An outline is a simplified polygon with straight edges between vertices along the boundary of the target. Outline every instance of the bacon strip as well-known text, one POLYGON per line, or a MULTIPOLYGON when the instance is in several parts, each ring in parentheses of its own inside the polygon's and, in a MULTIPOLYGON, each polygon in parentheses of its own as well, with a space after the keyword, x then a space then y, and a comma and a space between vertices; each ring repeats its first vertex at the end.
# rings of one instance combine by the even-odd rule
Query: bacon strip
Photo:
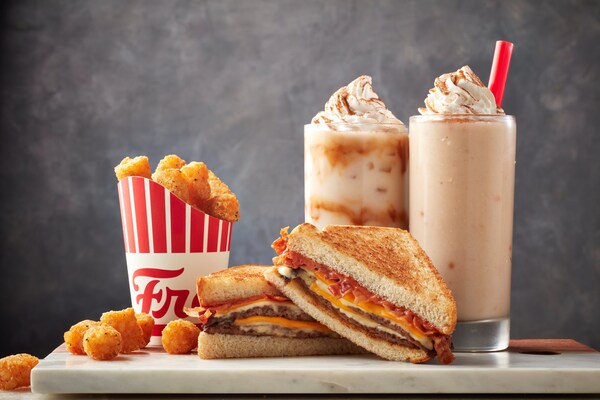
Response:
POLYGON ((288 233, 289 227, 285 227, 280 230, 280 237, 275 240, 272 244, 271 246, 279 256, 281 254, 287 249, 288 235, 288 233))
POLYGON ((236 306, 264 299, 279 302, 289 302, 290 300, 286 297, 274 295, 266 293, 266 294, 257 295, 228 302, 221 303, 205 307, 215 312, 222 312, 235 307, 236 306))
POLYGON ((434 343, 434 348, 437 354, 438 359, 441 364, 449 364, 453 362, 455 358, 451 350, 452 343, 451 341, 451 337, 447 335, 436 335, 431 337, 434 343))
POLYGON ((277 302, 290 302, 290 300, 286 297, 269 294, 263 294, 250 297, 227 302, 205 307, 201 308, 196 308, 199 314, 199 319, 201 324, 205 325, 209 322, 210 318, 218 312, 224 313, 233 308, 237 306, 242 305, 247 303, 251 303, 260 300, 269 300, 277 302))

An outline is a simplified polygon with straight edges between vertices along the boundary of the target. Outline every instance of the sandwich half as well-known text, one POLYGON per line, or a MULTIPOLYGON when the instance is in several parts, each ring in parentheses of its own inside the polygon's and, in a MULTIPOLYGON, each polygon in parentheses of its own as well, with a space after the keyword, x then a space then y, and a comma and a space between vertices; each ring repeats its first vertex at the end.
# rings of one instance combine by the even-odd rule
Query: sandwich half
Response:
POLYGON ((198 345, 198 355, 204 359, 288 356, 351 354, 365 352, 361 348, 342 338, 334 332, 316 321, 285 297, 264 278, 264 272, 271 267, 256 265, 243 265, 223 270, 197 279, 197 291, 200 307, 185 310, 189 315, 198 317, 202 325, 202 331, 199 336, 198 345))
POLYGON ((266 279, 308 314, 332 330, 365 349, 386 359, 408 361, 415 363, 425 362, 436 356, 441 364, 451 363, 454 359, 451 349, 451 336, 456 324, 456 305, 451 293, 428 257, 413 237, 405 230, 393 228, 346 226, 327 226, 321 231, 313 225, 306 223, 295 228, 288 236, 286 228, 282 229, 280 238, 272 244, 278 255, 274 260, 275 267, 268 269, 265 274, 266 279))

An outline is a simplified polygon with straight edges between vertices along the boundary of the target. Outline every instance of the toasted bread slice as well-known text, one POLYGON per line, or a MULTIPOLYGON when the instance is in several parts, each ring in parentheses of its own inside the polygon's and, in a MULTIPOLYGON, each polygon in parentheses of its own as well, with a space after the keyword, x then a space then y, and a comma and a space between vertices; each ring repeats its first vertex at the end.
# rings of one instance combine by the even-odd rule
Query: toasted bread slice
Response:
POLYGON ((239 358, 256 357, 284 357, 318 355, 358 354, 366 352, 351 342, 344 339, 334 338, 292 338, 269 336, 235 335, 219 334, 208 334, 203 332, 199 335, 198 344, 198 354, 200 358, 207 359, 239 358))
POLYGON ((367 335, 364 330, 359 330, 333 310, 325 307, 314 299, 305 287, 300 284, 297 279, 289 281, 284 279, 277 271, 277 267, 273 267, 265 270, 265 278, 272 283, 283 293, 304 311, 319 322, 356 344, 369 351, 385 359, 396 361, 409 361, 415 363, 420 363, 428 361, 431 357, 426 351, 397 344, 375 337, 367 335))
POLYGON ((378 296, 396 305, 407 308, 431 323, 443 334, 451 334, 456 324, 456 305, 451 293, 430 259, 409 232, 398 228, 393 228, 329 225, 321 231, 311 224, 305 223, 295 228, 289 235, 287 245, 288 251, 296 252, 355 280, 362 286, 378 296))
POLYGON ((280 292, 264 279, 264 271, 269 266, 261 265, 241 265, 216 272, 206 276, 202 276, 197 279, 197 292, 200 304, 203 307, 213 306, 223 303, 265 294, 276 295, 282 296, 280 292))

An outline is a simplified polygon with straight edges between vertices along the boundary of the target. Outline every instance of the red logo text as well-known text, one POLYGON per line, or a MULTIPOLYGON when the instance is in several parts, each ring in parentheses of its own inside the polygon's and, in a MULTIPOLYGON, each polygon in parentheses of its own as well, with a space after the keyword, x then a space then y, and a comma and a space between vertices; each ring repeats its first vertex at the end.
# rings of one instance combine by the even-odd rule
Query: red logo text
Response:
MULTIPOLYGON (((155 318, 163 318, 171 308, 171 304, 173 304, 173 311, 178 318, 186 318, 187 316, 183 310, 191 291, 184 289, 172 289, 166 284, 164 288, 156 287, 160 283, 164 283, 170 279, 177 278, 184 272, 184 268, 173 270, 169 270, 154 268, 141 268, 134 272, 132 278, 132 285, 135 291, 139 293, 140 289, 138 282, 138 278, 151 278, 143 289, 141 293, 136 296, 135 300, 137 304, 141 305, 141 312, 150 314, 155 318), (152 307, 153 301, 160 307, 152 307)), ((192 308, 199 305, 197 296, 193 295, 192 304, 192 308)))

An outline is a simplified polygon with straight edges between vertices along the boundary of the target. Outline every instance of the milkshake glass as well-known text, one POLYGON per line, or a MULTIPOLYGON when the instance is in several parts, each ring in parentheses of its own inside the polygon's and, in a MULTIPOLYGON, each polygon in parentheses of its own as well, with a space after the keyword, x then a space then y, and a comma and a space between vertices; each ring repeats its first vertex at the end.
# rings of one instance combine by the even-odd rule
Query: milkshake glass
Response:
POLYGON ((404 125, 400 123, 392 124, 309 124, 305 126, 305 220, 320 228, 329 224, 348 225, 364 225, 408 228, 408 136, 404 125))
POLYGON ((319 112, 304 129, 305 157, 305 220, 320 228, 330 224, 347 225, 364 225, 408 228, 408 171, 408 136, 404 124, 393 115, 373 90, 370 77, 363 75, 334 93, 326 104, 324 111, 319 112))
MULTIPOLYGON (((458 323, 453 336, 454 348, 458 351, 495 351, 507 348, 509 340, 509 320, 516 137, 516 125, 514 117, 505 115, 494 106, 471 105, 457 107, 457 98, 450 101, 454 111, 471 111, 467 114, 429 112, 425 109, 420 110, 424 115, 410 117, 410 231, 430 257, 452 292, 457 304, 458 323)), ((483 89, 464 83, 472 78, 478 86, 482 84, 467 74, 467 78, 452 76, 436 81, 436 87, 443 86, 444 91, 435 95, 440 98, 425 100, 429 110, 447 110, 439 99, 460 92, 461 88, 470 91, 462 95, 471 100, 481 98, 483 89)))

